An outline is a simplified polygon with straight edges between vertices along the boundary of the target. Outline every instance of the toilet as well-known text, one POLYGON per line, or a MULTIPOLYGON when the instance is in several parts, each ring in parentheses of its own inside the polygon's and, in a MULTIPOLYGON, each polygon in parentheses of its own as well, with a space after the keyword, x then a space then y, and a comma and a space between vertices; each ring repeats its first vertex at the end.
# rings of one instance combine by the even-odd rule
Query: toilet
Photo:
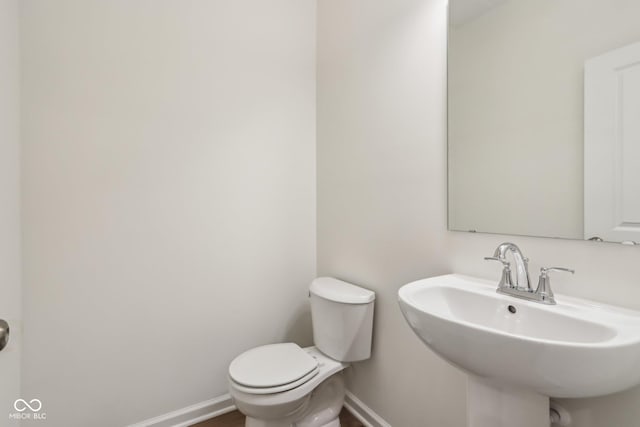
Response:
POLYGON ((371 352, 372 329, 375 293, 371 291, 334 278, 322 277, 312 281, 309 291, 313 328, 314 346, 303 348, 294 343, 271 344, 250 349, 236 357, 230 364, 228 373, 229 391, 239 411, 246 415, 246 427, 340 427, 338 416, 344 402, 345 389, 342 372, 352 362, 369 359, 371 352))

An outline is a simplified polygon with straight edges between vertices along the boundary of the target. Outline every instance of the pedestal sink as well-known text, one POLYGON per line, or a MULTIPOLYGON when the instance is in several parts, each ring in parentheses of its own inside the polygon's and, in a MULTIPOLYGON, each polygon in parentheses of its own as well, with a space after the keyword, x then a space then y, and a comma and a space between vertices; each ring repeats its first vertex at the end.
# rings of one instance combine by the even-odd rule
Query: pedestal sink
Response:
POLYGON ((544 305, 496 293, 496 282, 453 274, 411 282, 399 289, 399 305, 408 323, 420 339, 437 354, 469 374, 468 391, 468 427, 549 427, 549 397, 579 398, 604 395, 621 391, 640 384, 640 312, 559 295, 557 305, 544 305))

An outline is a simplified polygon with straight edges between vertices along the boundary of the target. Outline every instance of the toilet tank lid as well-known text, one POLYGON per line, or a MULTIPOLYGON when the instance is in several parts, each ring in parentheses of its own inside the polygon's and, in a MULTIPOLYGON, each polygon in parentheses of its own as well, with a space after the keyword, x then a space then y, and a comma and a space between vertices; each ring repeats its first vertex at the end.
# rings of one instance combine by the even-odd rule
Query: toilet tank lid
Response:
POLYGON ((320 277, 312 281, 310 288, 310 293, 325 299, 336 302, 348 304, 367 304, 372 302, 375 298, 374 292, 352 284, 330 277, 320 277))

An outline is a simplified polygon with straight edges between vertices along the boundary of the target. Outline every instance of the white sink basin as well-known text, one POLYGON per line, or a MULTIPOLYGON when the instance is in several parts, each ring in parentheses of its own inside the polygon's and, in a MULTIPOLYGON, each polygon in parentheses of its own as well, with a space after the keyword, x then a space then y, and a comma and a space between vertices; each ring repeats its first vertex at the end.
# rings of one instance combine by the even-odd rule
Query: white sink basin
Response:
POLYGON ((460 275, 446 275, 417 281, 403 286, 399 291, 399 303, 407 322, 424 343, 435 352, 454 365, 473 375, 547 396, 576 398, 603 395, 624 390, 640 383, 640 312, 609 306, 559 295, 557 305, 549 306, 496 293, 497 283, 460 275))

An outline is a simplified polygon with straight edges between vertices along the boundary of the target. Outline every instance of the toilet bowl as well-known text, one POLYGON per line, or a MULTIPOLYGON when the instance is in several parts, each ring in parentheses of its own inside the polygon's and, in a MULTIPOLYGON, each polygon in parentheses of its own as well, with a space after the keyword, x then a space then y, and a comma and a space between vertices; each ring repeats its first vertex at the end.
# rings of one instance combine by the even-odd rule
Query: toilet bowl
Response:
POLYGON ((236 357, 229 366, 228 385, 230 393, 239 411, 247 416, 245 427, 340 427, 338 416, 343 405, 345 392, 342 372, 352 362, 370 358, 373 316, 374 292, 331 278, 318 278, 313 281, 309 289, 315 346, 303 348, 293 343, 272 344, 254 348, 236 357))
MULTIPOLYGON (((264 358, 260 365, 266 372, 270 371, 270 364, 281 365, 288 362, 285 358, 277 360, 270 359, 278 346, 286 347, 286 351, 302 353, 316 362, 311 375, 306 375, 297 380, 292 380, 285 384, 268 387, 252 387, 236 381, 230 371, 229 380, 229 391, 239 411, 248 416, 246 427, 288 427, 293 425, 308 427, 324 427, 337 418, 344 402, 344 384, 341 373, 348 365, 334 360, 324 355, 314 347, 303 348, 291 343, 259 347, 252 350, 257 361, 262 354, 264 358)), ((291 380, 284 375, 281 382, 291 380)), ((238 379, 241 368, 236 366, 238 379)))

